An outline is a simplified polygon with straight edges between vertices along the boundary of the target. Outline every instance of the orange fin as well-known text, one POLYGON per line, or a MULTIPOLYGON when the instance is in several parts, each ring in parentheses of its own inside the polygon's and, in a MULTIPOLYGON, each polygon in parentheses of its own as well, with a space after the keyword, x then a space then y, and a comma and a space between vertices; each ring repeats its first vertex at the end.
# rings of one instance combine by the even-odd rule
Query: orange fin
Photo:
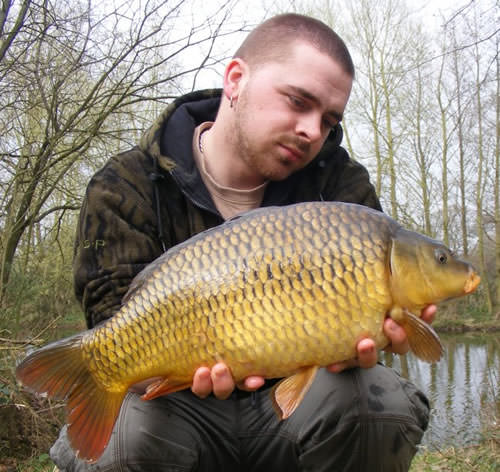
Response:
POLYGON ((79 457, 90 462, 97 460, 104 450, 108 442, 122 403, 126 390, 119 392, 109 392, 97 383, 85 363, 82 353, 82 341, 84 333, 76 335, 48 345, 35 351, 24 359, 18 366, 16 370, 16 376, 22 384, 38 393, 45 393, 52 398, 67 400, 67 412, 68 434, 71 444, 79 457))
POLYGON ((439 361, 444 353, 443 347, 437 334, 432 327, 417 316, 407 310, 403 310, 403 315, 398 322, 404 329, 407 335, 411 350, 419 358, 430 363, 439 361))
POLYGON ((318 366, 304 367, 291 376, 284 379, 274 386, 271 392, 271 398, 275 409, 278 415, 281 420, 288 418, 296 409, 300 404, 311 385, 319 368, 318 366))
POLYGON ((188 383, 177 383, 167 378, 163 378, 150 384, 146 389, 146 393, 140 397, 144 400, 151 400, 160 396, 161 396, 191 387, 192 382, 188 383))

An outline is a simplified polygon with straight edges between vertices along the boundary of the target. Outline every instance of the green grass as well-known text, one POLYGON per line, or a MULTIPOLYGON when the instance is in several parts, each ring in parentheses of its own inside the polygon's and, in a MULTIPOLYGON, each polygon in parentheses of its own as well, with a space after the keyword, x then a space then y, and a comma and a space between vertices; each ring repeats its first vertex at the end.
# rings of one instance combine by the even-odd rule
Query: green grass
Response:
POLYGON ((426 472, 439 471, 462 472, 500 472, 500 433, 499 422, 500 404, 498 400, 485 407, 485 413, 481 415, 482 433, 482 439, 476 444, 463 447, 450 447, 433 450, 424 447, 418 452, 413 461, 409 472, 426 472))
POLYGON ((462 472, 498 472, 500 469, 500 453, 498 439, 496 443, 486 441, 478 445, 465 448, 458 448, 452 447, 435 452, 423 450, 419 452, 413 461, 410 472, 426 472, 439 471, 462 472))
POLYGON ((38 456, 28 460, 14 464, 13 465, 11 470, 18 472, 52 472, 55 466, 47 453, 43 453, 38 456))

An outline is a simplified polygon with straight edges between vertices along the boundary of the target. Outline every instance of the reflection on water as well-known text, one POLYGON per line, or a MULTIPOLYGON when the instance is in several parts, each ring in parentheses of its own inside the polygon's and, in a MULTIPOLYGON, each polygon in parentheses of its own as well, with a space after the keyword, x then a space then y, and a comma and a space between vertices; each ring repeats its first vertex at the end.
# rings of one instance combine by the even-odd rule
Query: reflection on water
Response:
POLYGON ((440 335, 445 351, 445 356, 439 363, 431 365, 421 361, 411 354, 403 357, 386 355, 385 362, 414 383, 429 397, 432 407, 430 424, 423 441, 427 446, 437 448, 470 444, 478 441, 481 435, 481 419, 492 422, 500 395, 500 336, 479 334, 468 335, 440 335))

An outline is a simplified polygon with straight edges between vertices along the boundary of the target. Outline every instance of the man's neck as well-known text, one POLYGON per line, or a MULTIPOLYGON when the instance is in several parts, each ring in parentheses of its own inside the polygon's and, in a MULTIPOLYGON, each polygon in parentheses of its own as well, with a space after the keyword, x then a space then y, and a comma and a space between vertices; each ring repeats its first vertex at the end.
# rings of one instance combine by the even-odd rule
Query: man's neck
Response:
POLYGON ((214 180, 221 186, 242 190, 249 190, 265 183, 265 179, 249 168, 246 162, 239 153, 231 139, 227 137, 227 131, 215 121, 211 128, 204 131, 200 138, 200 145, 205 161, 207 171, 214 180))

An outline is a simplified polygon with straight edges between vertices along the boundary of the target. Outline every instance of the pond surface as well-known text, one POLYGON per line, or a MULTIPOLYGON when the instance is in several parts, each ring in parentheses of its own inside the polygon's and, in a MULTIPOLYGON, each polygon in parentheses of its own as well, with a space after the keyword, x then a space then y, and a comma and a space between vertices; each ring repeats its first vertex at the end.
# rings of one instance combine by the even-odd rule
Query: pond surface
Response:
POLYGON ((429 364, 421 361, 411 354, 403 357, 387 355, 384 361, 414 383, 429 397, 432 406, 430 425, 424 436, 423 444, 431 448, 443 448, 477 443, 481 437, 482 427, 485 423, 492 426, 499 420, 500 398, 500 333, 492 334, 440 335, 445 351, 444 358, 437 364, 429 364))

